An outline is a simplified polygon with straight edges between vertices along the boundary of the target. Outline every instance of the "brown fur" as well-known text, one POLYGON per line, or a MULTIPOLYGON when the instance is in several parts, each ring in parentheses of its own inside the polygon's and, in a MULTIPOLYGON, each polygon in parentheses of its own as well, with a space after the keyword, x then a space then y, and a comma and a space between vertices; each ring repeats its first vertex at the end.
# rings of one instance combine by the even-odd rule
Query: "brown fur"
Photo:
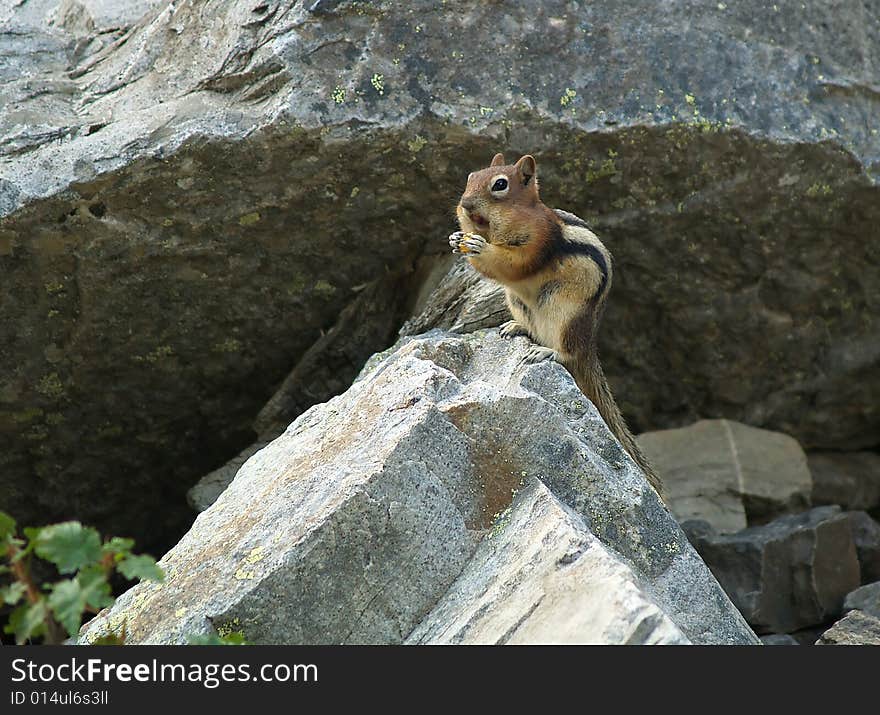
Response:
POLYGON ((488 168, 471 173, 456 211, 461 231, 481 235, 488 244, 480 254, 468 256, 469 263, 483 275, 504 285, 509 309, 514 319, 534 342, 556 351, 556 359, 567 368, 584 394, 592 401, 615 436, 640 467, 656 490, 661 493, 660 479, 640 450, 615 401, 598 360, 597 334, 612 280, 611 254, 590 230, 570 222, 577 217, 564 218, 540 202, 535 160, 528 154, 512 165, 505 164, 503 155, 497 154, 488 168), (500 176, 507 179, 508 187, 502 196, 490 189, 500 176))

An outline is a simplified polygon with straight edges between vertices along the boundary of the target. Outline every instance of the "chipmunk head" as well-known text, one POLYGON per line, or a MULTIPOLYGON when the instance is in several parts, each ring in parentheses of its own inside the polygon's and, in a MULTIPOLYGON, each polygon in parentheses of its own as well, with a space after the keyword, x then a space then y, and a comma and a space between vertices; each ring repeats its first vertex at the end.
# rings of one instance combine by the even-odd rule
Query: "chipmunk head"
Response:
POLYGON ((472 173, 468 177, 467 185, 456 209, 456 214, 462 231, 479 234, 491 242, 493 235, 506 234, 518 219, 522 220, 525 216, 539 201, 535 159, 529 155, 522 156, 514 165, 507 165, 502 154, 498 153, 494 157, 489 167, 472 173))

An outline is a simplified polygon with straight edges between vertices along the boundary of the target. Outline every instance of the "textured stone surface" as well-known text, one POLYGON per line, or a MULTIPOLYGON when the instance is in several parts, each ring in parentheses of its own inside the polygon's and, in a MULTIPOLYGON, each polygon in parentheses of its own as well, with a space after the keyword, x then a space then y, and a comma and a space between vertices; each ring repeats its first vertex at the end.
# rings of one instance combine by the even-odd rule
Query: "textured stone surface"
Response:
POLYGON ((800 645, 797 639, 787 634, 769 634, 771 635, 762 636, 760 639, 764 645, 769 645, 773 646, 780 645, 800 645))
POLYGON ((703 420, 685 428, 644 433, 638 437, 638 443, 661 477, 670 507, 680 522, 695 519, 704 520, 719 532, 728 533, 744 529, 747 525, 766 522, 776 516, 809 507, 812 483, 805 455, 799 444, 789 436, 725 420, 703 420))
POLYGON ((828 630, 824 632, 815 645, 880 645, 880 619, 857 610, 849 613, 828 630))
MULTIPOLYGON (((251 423, 267 399, 363 287, 392 273, 407 277, 422 256, 446 254, 452 207, 469 171, 499 150, 538 155, 546 201, 590 220, 616 257, 615 287, 602 337, 606 373, 635 430, 683 425, 701 416, 721 416, 790 433, 810 448, 876 447, 880 427, 878 361, 880 282, 873 254, 880 224, 876 78, 880 64, 879 15, 859 1, 787 3, 614 2, 573 6, 567 2, 291 2, 63 3, 31 0, 3 6, 0 61, 0 268, 0 364, 0 426, 3 505, 24 522, 74 515, 108 529, 151 538, 186 521, 173 506, 197 477, 229 460, 258 436, 251 423)), ((411 305, 413 286, 396 292, 395 308, 411 305)))
POLYGON ((844 611, 857 610, 880 619, 880 580, 860 587, 847 595, 844 604, 844 611))
POLYGON ((685 527, 693 544, 736 605, 757 632, 785 633, 824 622, 840 613, 845 596, 860 584, 859 565, 847 517, 836 507, 821 507, 802 514, 782 517, 767 525, 749 528, 734 534, 716 534, 706 522, 688 522, 685 527))
MULTIPOLYGON (((84 642, 125 623, 131 643, 174 643, 211 629, 241 630, 251 643, 306 643, 402 642, 446 595, 457 604, 456 585, 465 589, 493 544, 507 544, 496 556, 494 586, 516 590, 503 576, 512 572, 523 591, 540 586, 539 571, 548 575, 546 609, 538 608, 510 638, 560 642, 573 637, 639 642, 754 643, 758 641, 649 485, 563 368, 555 364, 519 365, 528 347, 525 340, 504 341, 493 331, 460 337, 439 333, 404 341, 397 349, 374 357, 348 392, 305 412, 282 435, 248 460, 231 484, 160 563, 168 571, 164 584, 138 584, 85 628, 84 642), (558 537, 549 552, 577 542, 585 549, 561 555, 571 568, 547 558, 534 536, 514 528, 528 520, 558 537), (595 619, 565 609, 563 590, 574 589, 571 600, 594 605, 595 619), (522 490, 521 502, 508 511, 515 493, 522 490), (537 552, 533 570, 523 560, 537 552), (494 541, 478 551, 490 532, 494 541)), ((479 624, 480 640, 504 640, 499 621, 479 624)), ((522 593, 502 600, 513 610, 522 604, 522 593)), ((441 633, 435 613, 430 632, 441 633)))
POLYGON ((537 643, 646 645, 690 643, 674 624, 653 601, 621 558, 600 543, 578 516, 566 510, 541 482, 531 482, 516 498, 495 529, 483 541, 465 569, 438 604, 406 640, 414 644, 533 644, 537 643))
POLYGON ((434 329, 440 329, 463 333, 497 326, 511 318, 505 302, 504 290, 501 285, 483 278, 466 261, 460 260, 455 262, 428 298, 425 305, 418 315, 412 317, 400 328, 401 336, 416 335, 434 329))
POLYGON ((266 446, 267 442, 256 442, 243 450, 237 455, 222 466, 201 478, 187 493, 187 501, 192 508, 200 513, 212 505, 232 481, 245 462, 258 451, 266 446))
POLYGON ((880 453, 862 451, 850 453, 834 452, 813 452, 808 455, 808 462, 813 480, 812 500, 815 505, 828 504, 836 504, 845 509, 862 510, 872 510, 880 508, 880 453))
POLYGON ((862 582, 867 583, 880 580, 880 524, 864 512, 858 511, 845 513, 852 531, 852 535, 861 568, 862 582))

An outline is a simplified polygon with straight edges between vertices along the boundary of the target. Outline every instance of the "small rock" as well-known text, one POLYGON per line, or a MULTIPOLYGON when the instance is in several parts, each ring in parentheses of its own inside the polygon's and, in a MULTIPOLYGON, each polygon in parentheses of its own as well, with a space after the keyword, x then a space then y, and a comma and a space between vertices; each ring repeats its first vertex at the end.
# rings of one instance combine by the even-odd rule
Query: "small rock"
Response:
POLYGON ((875 617, 880 618, 880 581, 865 585, 848 594, 844 602, 844 612, 854 610, 858 610, 875 617))
POLYGON ((840 613, 845 596, 860 584, 860 571, 848 517, 837 507, 821 507, 802 514, 782 517, 769 524, 747 529, 728 535, 714 533, 704 524, 689 522, 683 525, 691 540, 725 590, 752 626, 759 632, 786 633, 824 622, 840 613))
POLYGON ((858 610, 853 610, 829 629, 816 641, 816 645, 880 645, 880 619, 858 610))
POLYGON ((852 511, 845 514, 850 524, 857 553, 860 564, 862 583, 869 583, 880 580, 880 525, 866 513, 862 511, 852 511))
POLYGON ((769 635, 761 636, 761 641, 766 645, 801 645, 797 639, 788 634, 771 634, 769 635))
POLYGON ((796 440, 784 434, 756 428, 728 420, 702 420, 688 427, 644 433, 638 437, 638 443, 661 476, 670 508, 680 521, 703 519, 720 533, 732 533, 790 511, 800 511, 810 505, 811 480, 805 454, 796 440))
POLYGON ((861 452, 812 452, 807 455, 809 466, 813 480, 812 500, 815 505, 837 504, 848 510, 870 510, 880 506, 880 454, 865 451, 861 452))
POLYGON ((819 637, 826 631, 830 624, 826 623, 825 624, 796 631, 789 634, 797 643, 799 645, 810 646, 814 645, 819 637))

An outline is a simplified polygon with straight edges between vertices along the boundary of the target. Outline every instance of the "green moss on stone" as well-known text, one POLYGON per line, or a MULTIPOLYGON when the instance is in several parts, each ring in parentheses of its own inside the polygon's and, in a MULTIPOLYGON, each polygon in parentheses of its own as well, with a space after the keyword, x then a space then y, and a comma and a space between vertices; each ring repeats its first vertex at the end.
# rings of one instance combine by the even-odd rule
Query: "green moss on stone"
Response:
POLYGON ((54 372, 41 378, 36 388, 38 392, 46 397, 53 399, 57 399, 64 396, 66 392, 58 373, 54 372))

